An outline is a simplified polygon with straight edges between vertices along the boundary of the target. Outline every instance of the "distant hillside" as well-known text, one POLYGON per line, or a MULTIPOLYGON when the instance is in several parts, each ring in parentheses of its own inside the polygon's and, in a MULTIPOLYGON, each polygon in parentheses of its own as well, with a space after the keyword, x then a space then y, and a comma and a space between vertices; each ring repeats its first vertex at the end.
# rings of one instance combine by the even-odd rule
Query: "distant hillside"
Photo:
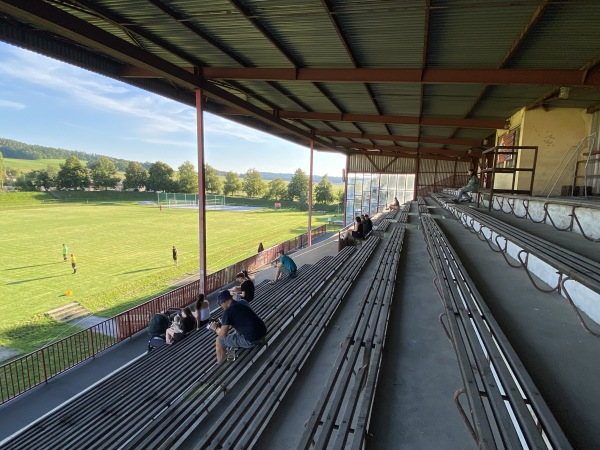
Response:
MULTIPOLYGON (((64 160, 72 156, 89 163, 97 160, 103 156, 113 161, 118 171, 125 171, 126 168, 130 161, 128 160, 90 153, 85 152, 28 144, 10 139, 0 138, 0 150, 5 158, 22 159, 27 160, 50 159, 59 159, 64 160)), ((152 163, 149 162, 139 163, 147 169, 152 163)))
MULTIPOLYGON (((288 173, 261 172, 259 172, 262 180, 268 181, 272 180, 276 178, 280 178, 285 181, 290 181, 293 177, 294 174, 288 173)), ((334 184, 339 184, 343 183, 342 178, 328 175, 327 177, 328 181, 334 184)), ((322 177, 314 174, 313 178, 313 182, 317 183, 321 181, 322 177)), ((226 176, 227 172, 216 169, 215 168, 217 175, 222 176, 226 176)), ((242 179, 245 175, 245 173, 240 173, 238 174, 242 179)))
MULTIPOLYGON (((52 159, 59 160, 64 160, 71 156, 75 156, 79 159, 88 163, 93 162, 103 156, 113 161, 118 171, 125 172, 127 165, 132 161, 92 153, 28 144, 21 142, 4 138, 0 138, 0 152, 2 152, 4 158, 27 160, 52 159)), ((293 174, 286 173, 260 172, 261 178, 268 181, 279 178, 285 181, 291 181, 293 174)), ((343 183, 342 177, 328 176, 328 180, 332 183, 337 184, 343 183)), ((148 169, 152 163, 150 162, 139 162, 142 166, 148 169)), ((315 175, 313 180, 316 184, 321 181, 322 177, 315 175)), ((218 175, 225 176, 228 172, 215 169, 218 175)), ((239 176, 244 177, 245 173, 240 173, 239 176)))

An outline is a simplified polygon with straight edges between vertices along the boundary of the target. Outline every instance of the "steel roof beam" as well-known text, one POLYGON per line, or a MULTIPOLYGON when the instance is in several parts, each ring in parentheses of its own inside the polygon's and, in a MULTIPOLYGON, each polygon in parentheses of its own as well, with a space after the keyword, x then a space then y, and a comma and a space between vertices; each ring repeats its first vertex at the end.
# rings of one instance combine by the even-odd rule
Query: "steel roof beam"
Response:
POLYGON ((355 139, 383 140, 388 141, 398 141, 409 142, 426 143, 463 146, 475 147, 483 145, 482 144, 481 140, 470 139, 450 138, 425 137, 409 136, 404 136, 389 134, 354 133, 348 132, 325 131, 327 130, 315 130, 315 135, 329 137, 339 137, 355 139))
POLYGON ((406 153, 402 152, 377 152, 365 150, 351 150, 347 153, 350 155, 358 154, 360 155, 379 156, 383 156, 397 158, 404 158, 413 159, 420 158, 436 160, 448 160, 471 161, 471 157, 462 155, 454 156, 448 155, 446 156, 442 154, 441 155, 429 154, 406 153))
POLYGON ((578 69, 499 69, 461 68, 454 69, 444 68, 413 69, 387 68, 274 68, 204 67, 199 70, 206 79, 279 81, 334 82, 387 83, 459 84, 522 85, 600 86, 600 71, 588 72, 578 69))
MULTIPOLYGON (((441 149, 424 148, 422 147, 414 148, 398 146, 391 146, 367 144, 359 144, 353 143, 337 142, 335 145, 350 149, 371 150, 378 150, 382 152, 399 152, 423 154, 437 154, 451 156, 477 156, 482 152, 478 150, 477 154, 470 150, 462 150, 464 151, 441 149)), ((370 155, 379 154, 373 151, 369 151, 368 154, 370 155)))
POLYGON ((474 119, 470 118, 464 119, 437 117, 421 117, 403 116, 355 114, 322 113, 298 111, 277 111, 274 115, 287 119, 317 120, 326 121, 379 123, 398 124, 405 124, 431 126, 440 126, 468 128, 498 129, 503 128, 506 123, 505 119, 474 119))

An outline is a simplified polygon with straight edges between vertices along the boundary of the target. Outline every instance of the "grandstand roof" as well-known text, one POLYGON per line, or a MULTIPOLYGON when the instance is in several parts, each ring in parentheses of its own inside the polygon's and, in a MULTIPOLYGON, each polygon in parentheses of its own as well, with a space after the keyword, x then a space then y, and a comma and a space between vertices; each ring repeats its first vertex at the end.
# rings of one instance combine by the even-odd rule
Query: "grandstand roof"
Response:
POLYGON ((348 153, 448 156, 478 155, 482 147, 490 146, 496 129, 505 127, 506 119, 521 108, 584 108, 590 113, 600 109, 599 2, 587 0, 479 0, 421 0, 219 0, 205 1, 183 0, 0 0, 0 40, 112 77, 194 107, 196 88, 202 89, 207 111, 306 145, 313 136, 316 148, 348 153))

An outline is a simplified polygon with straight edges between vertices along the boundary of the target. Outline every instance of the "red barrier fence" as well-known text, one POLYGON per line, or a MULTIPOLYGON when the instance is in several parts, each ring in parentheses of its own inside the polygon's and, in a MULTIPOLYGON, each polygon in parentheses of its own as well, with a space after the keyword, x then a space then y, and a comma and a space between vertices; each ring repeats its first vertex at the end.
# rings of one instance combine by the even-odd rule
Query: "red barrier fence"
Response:
MULTIPOLYGON (((120 342, 147 328, 149 319, 158 312, 171 308, 180 309, 194 302, 199 291, 200 281, 194 281, 95 325, 0 366, 0 405, 62 373, 120 342)), ((215 291, 234 280, 235 275, 242 270, 254 271, 276 259, 280 248, 287 251, 305 246, 308 242, 308 232, 296 237, 218 271, 207 275, 205 290, 207 295, 215 291)), ((326 232, 326 224, 312 230, 312 239, 326 232)))

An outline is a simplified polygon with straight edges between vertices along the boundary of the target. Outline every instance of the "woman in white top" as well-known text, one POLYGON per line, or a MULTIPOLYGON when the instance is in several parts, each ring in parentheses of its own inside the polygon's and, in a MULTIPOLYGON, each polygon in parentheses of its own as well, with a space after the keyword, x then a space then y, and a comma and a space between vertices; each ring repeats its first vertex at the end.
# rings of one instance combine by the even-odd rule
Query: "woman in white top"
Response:
POLYGON ((209 322, 210 316, 210 311, 209 302, 205 300, 204 294, 200 293, 197 297, 197 300, 195 304, 195 308, 193 314, 196 319, 199 329, 202 324, 203 325, 209 322))

